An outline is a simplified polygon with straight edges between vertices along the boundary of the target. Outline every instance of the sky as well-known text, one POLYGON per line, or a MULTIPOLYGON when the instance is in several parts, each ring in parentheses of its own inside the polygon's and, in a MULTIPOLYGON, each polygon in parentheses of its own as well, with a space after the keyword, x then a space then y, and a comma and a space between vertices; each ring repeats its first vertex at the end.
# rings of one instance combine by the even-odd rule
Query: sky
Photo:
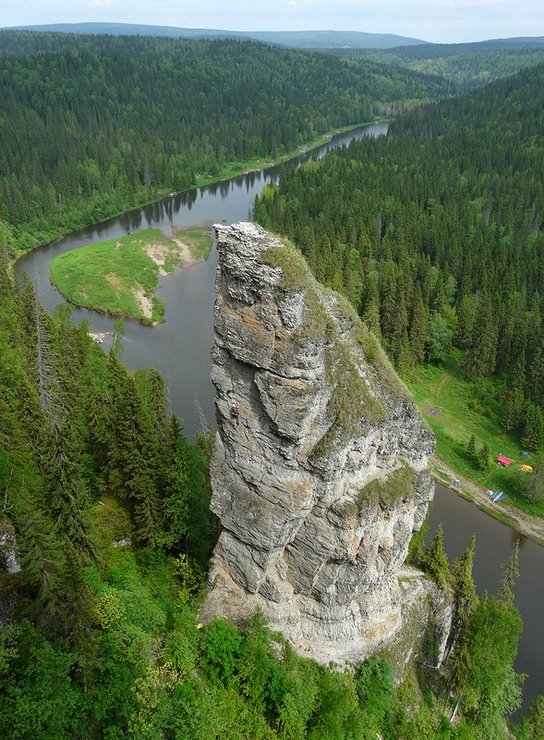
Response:
POLYGON ((231 30, 303 30, 313 29, 350 30, 377 33, 391 33, 436 42, 457 42, 520 36, 544 36, 544 0, 229 0, 82 0, 0 0, 0 27, 52 23, 99 22, 117 22, 175 26, 189 28, 211 28, 231 30))

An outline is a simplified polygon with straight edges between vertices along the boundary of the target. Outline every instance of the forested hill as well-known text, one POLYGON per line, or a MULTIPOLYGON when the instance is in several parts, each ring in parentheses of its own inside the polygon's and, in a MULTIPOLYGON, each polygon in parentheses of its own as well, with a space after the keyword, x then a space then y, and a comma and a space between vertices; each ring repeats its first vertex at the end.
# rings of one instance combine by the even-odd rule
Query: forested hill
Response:
POLYGON ((460 44, 424 44, 416 46, 407 46, 395 49, 374 50, 368 49, 331 49, 326 52, 339 57, 373 60, 381 64, 388 64, 401 67, 407 70, 438 76, 450 82, 457 93, 484 85, 497 79, 514 74, 524 68, 535 66, 544 62, 544 37, 529 38, 494 40, 481 42, 460 44))
POLYGON ((385 48, 426 43, 417 39, 391 34, 366 33, 355 31, 335 31, 331 30, 303 31, 248 31, 190 28, 122 23, 61 23, 18 27, 22 30, 87 34, 135 35, 146 36, 161 36, 178 38, 215 39, 235 38, 251 40, 297 48, 339 48, 348 46, 355 48, 385 48))
POLYGON ((319 279, 347 293, 371 327, 380 336, 399 369, 405 374, 420 362, 440 363, 454 356, 468 378, 501 377, 498 406, 504 428, 520 434, 524 448, 537 450, 544 441, 544 164, 544 65, 466 95, 411 112, 395 121, 387 139, 362 141, 282 179, 279 190, 266 189, 254 209, 259 222, 293 238, 302 248, 319 279))
POLYGON ((385 74, 379 65, 325 58, 319 55, 241 41, 192 41, 167 39, 0 32, 0 221, 4 223, 4 240, 19 248, 39 242, 68 229, 97 220, 169 191, 192 186, 201 175, 216 176, 224 172, 227 164, 280 155, 334 128, 371 120, 387 102, 431 97, 443 89, 437 80, 399 70, 385 74))

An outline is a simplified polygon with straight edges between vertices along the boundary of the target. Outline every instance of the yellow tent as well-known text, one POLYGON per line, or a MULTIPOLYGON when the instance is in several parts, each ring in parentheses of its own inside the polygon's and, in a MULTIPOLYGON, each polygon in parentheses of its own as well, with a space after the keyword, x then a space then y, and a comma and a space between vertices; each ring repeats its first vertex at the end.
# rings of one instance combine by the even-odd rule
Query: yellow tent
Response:
POLYGON ((533 471, 533 467, 529 465, 525 464, 524 464, 520 466, 519 470, 523 472, 530 473, 534 472, 533 471))

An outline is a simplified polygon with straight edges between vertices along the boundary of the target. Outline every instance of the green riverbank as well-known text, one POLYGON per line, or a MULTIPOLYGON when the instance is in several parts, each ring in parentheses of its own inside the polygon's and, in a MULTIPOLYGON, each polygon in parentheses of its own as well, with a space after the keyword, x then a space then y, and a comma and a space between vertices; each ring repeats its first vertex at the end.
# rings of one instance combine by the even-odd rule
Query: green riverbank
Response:
POLYGON ((502 385, 493 379, 481 380, 477 383, 468 380, 456 367, 453 361, 444 367, 428 366, 418 368, 407 380, 407 385, 422 416, 435 435, 437 444, 437 453, 431 468, 435 479, 476 504, 487 513, 539 542, 544 544, 544 500, 528 501, 525 491, 530 475, 519 470, 522 464, 533 465, 539 456, 539 450, 522 457, 520 443, 499 426, 502 385), (478 467, 477 456, 484 444, 488 445, 490 453, 488 466, 482 469, 478 467), (506 495, 498 502, 492 502, 484 487, 493 491, 503 490, 506 495), (501 453, 514 461, 506 469, 496 463, 496 459, 501 453), (470 456, 466 448, 473 434, 476 441, 476 456, 470 456), (460 485, 451 485, 454 479, 460 480, 460 485))
POLYGON ((245 174, 289 161, 318 148, 337 135, 377 123, 387 123, 391 118, 380 117, 373 120, 334 129, 280 156, 269 155, 247 160, 234 160, 224 163, 217 174, 212 175, 205 173, 198 175, 190 186, 173 194, 165 188, 156 188, 151 191, 142 189, 123 196, 115 192, 108 195, 97 194, 94 200, 85 202, 49 222, 30 223, 18 228, 13 227, 6 222, 0 222, 0 240, 12 254, 11 264, 24 254, 80 229, 121 215, 129 211, 147 206, 162 200, 168 196, 190 191, 203 186, 226 181, 245 174))
POLYGON ((157 288, 159 274, 169 274, 177 266, 188 268, 208 258, 213 243, 208 228, 191 228, 186 230, 173 229, 172 237, 167 237, 159 229, 147 229, 137 233, 76 249, 57 256, 50 264, 50 274, 52 282, 63 296, 72 304, 125 318, 134 318, 145 324, 153 325, 164 320, 164 303, 154 294, 157 288))

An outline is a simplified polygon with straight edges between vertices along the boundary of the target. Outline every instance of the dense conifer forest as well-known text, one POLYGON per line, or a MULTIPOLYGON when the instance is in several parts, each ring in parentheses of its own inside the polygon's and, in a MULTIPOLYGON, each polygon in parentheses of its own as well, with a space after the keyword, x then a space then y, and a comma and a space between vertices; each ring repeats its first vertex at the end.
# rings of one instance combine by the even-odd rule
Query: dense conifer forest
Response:
POLYGON ((469 379, 496 378, 501 399, 501 425, 518 436, 525 449, 539 450, 544 441, 544 328, 543 324, 544 248, 544 126, 541 113, 544 103, 544 66, 496 82, 476 92, 416 110, 394 121, 388 138, 357 142, 283 178, 278 189, 266 189, 254 208, 258 221, 290 237, 300 246, 319 279, 348 295, 372 330, 380 336, 399 371, 405 376, 419 363, 442 363, 451 358, 469 379))
MULTIPOLYGON (((51 317, 39 303, 31 284, 14 285, 9 273, 10 253, 168 190, 192 185, 199 173, 219 173, 224 162, 280 153, 326 130, 372 117, 384 102, 437 95, 443 82, 401 72, 388 78, 381 67, 238 42, 190 42, 161 39, 119 39, 0 33, 0 254, 0 546, 0 736, 14 738, 377 738, 508 738, 506 718, 519 704, 522 678, 512 669, 522 624, 512 596, 517 557, 506 570, 498 597, 477 596, 471 574, 475 544, 451 566, 444 553, 441 529, 425 549, 421 533, 412 542, 410 558, 456 601, 456 640, 451 659, 441 673, 428 668, 436 647, 430 634, 398 686, 385 655, 370 658, 351 672, 335 671, 297 656, 280 636, 270 634, 258 613, 241 630, 220 619, 204 626, 197 622, 209 557, 217 536, 217 524, 209 511, 211 435, 203 431, 192 444, 184 438, 181 421, 169 414, 164 381, 154 369, 129 373, 119 360, 121 326, 108 355, 90 339, 85 323, 74 327, 65 305, 51 317)), ((318 279, 346 293, 383 341, 400 371, 452 356, 471 375, 509 380, 503 424, 516 425, 529 443, 542 421, 544 356, 542 313, 542 97, 544 69, 540 68, 466 97, 419 110, 395 123, 390 138, 356 144, 283 179, 279 191, 267 189, 255 206, 258 219, 300 243, 318 279)), ((544 703, 539 699, 526 720, 512 731, 523 740, 542 737, 544 703)))
POLYGON ((335 128, 372 120, 385 106, 403 99, 428 99, 443 89, 441 81, 396 69, 385 72, 377 63, 326 59, 319 55, 240 41, 198 41, 137 37, 84 36, 1 31, 0 36, 0 218, 3 237, 13 250, 39 243, 83 224, 94 222, 165 193, 191 187, 201 176, 218 177, 228 163, 279 156, 335 128))
MULTIPOLYGON (((471 575, 474 546, 450 569, 443 549, 441 531, 422 551, 421 536, 412 549, 412 560, 427 570, 438 586, 454 593, 458 607, 459 644, 445 672, 424 671, 424 656, 408 670, 400 686, 395 685, 391 666, 383 656, 368 659, 353 672, 337 672, 297 656, 280 636, 270 634, 258 613, 240 630, 219 619, 204 627, 197 622, 208 558, 216 537, 216 525, 208 509, 210 436, 201 434, 194 445, 185 440, 179 421, 168 414, 163 379, 153 369, 130 374, 117 358, 120 334, 108 356, 89 338, 85 324, 74 327, 64 306, 51 318, 39 304, 31 285, 15 289, 4 266, 0 270, 0 484, 1 495, 0 538, 5 569, 0 570, 0 735, 12 738, 274 738, 376 738, 454 738, 507 736, 504 715, 518 706, 522 679, 512 669, 522 624, 510 592, 516 564, 506 574, 500 596, 477 598, 471 575), (457 702, 460 720, 454 727, 448 719, 457 702), (500 642, 498 657, 488 661, 500 642)), ((535 738, 544 707, 538 704, 518 732, 522 738, 535 738)), ((433 655, 432 639, 420 646, 420 656, 433 655)))
POLYGON ((449 83, 450 89, 458 93, 487 84, 499 78, 514 74, 524 68, 536 66, 544 62, 544 44, 541 37, 533 39, 509 39, 460 44, 426 44, 402 47, 388 50, 354 49, 330 49, 326 53, 339 57, 346 57, 371 60, 384 65, 392 65, 408 70, 436 76, 449 83))

